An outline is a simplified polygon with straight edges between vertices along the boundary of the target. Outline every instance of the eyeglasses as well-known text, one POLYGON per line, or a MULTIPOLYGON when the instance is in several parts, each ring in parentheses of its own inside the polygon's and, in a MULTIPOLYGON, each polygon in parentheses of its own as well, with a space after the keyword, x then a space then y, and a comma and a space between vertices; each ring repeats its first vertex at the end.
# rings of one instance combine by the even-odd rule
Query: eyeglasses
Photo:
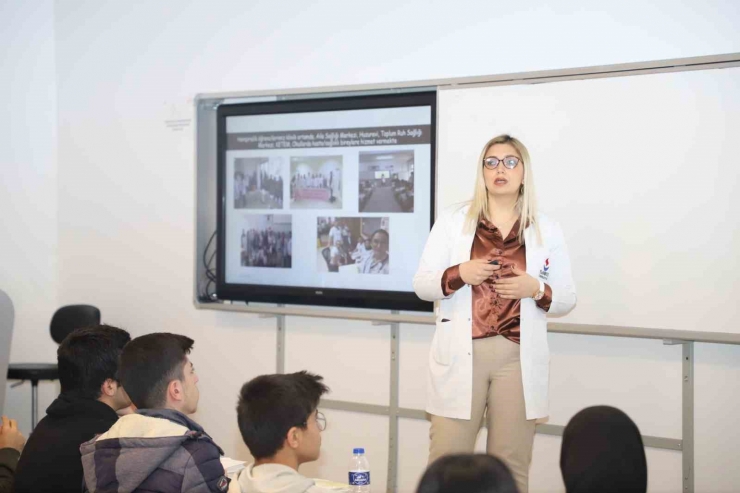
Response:
POLYGON ((486 168, 491 169, 496 169, 501 162, 508 169, 513 169, 517 166, 520 161, 519 157, 511 156, 507 156, 502 160, 501 160, 494 156, 483 158, 483 164, 486 168))

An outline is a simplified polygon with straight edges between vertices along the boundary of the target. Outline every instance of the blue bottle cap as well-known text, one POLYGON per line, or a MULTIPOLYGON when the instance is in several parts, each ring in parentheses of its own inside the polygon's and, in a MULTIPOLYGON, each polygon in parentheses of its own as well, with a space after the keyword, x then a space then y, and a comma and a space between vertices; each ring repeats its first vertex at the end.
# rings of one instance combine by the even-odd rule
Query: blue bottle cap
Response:
POLYGON ((354 448, 353 450, 353 454, 364 454, 365 452, 364 448, 354 448))

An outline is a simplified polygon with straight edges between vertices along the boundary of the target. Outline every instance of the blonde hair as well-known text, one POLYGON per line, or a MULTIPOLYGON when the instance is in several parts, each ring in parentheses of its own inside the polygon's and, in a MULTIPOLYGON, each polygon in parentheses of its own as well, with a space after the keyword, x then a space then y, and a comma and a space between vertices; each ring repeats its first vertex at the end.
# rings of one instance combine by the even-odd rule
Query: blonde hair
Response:
POLYGON ((466 229, 468 233, 474 232, 481 217, 491 221, 488 209, 488 193, 485 182, 483 167, 483 160, 490 147, 497 144, 508 144, 514 147, 520 155, 524 173, 522 184, 515 208, 519 215, 520 222, 518 236, 520 242, 524 243, 524 231, 529 225, 535 229, 537 242, 542 243, 541 235, 537 218, 537 208, 533 174, 531 167, 531 160, 527 148, 517 139, 505 134, 493 138, 485 144, 478 160, 475 186, 473 198, 469 203, 469 208, 466 218, 466 229))

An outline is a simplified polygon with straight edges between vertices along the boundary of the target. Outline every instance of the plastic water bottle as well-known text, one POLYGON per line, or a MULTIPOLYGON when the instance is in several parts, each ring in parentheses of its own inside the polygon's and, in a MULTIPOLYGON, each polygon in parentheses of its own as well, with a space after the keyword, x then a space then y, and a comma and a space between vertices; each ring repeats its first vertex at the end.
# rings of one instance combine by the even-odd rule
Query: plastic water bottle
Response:
POLYGON ((365 454, 364 448, 354 448, 352 458, 350 462, 349 473, 349 479, 350 491, 353 493, 370 493, 371 491, 370 469, 368 460, 365 454))

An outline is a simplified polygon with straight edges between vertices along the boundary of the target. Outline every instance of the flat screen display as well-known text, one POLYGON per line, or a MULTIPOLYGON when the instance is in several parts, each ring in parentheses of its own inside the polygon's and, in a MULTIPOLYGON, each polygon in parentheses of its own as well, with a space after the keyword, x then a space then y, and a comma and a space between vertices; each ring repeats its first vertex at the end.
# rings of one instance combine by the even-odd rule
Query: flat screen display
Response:
POLYGON ((218 107, 218 231, 217 294, 220 299, 297 304, 324 305, 430 311, 433 304, 417 299, 411 284, 433 219, 436 117, 435 112, 436 92, 227 105, 218 107))

